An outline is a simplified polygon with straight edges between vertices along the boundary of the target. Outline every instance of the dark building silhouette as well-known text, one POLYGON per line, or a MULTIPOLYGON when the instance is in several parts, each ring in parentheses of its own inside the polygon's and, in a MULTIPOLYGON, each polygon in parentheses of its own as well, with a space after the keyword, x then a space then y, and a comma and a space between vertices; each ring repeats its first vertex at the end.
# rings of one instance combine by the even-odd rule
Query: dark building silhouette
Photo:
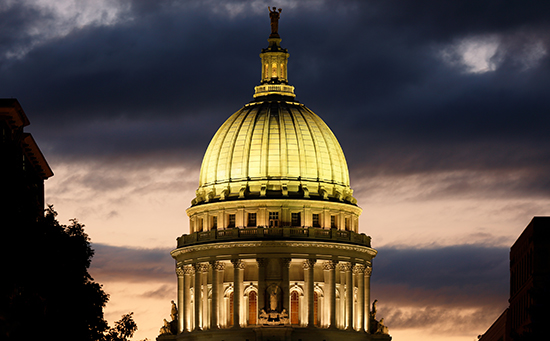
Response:
POLYGON ((550 217, 534 217, 510 249, 510 305, 480 339, 481 341, 534 340, 545 340, 545 325, 550 318, 550 217))
POLYGON ((1 198, 0 205, 0 219, 5 223, 13 223, 22 224, 36 221, 44 217, 44 181, 53 175, 52 171, 31 134, 24 132, 24 128, 30 124, 28 119, 17 99, 0 99, 0 127, 2 135, 0 145, 0 194, 1 198))

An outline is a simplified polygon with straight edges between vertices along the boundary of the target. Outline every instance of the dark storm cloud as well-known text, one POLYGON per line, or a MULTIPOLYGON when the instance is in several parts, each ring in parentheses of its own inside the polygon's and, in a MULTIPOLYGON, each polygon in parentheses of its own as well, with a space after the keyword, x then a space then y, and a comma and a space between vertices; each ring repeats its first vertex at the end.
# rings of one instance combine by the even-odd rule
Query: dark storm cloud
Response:
POLYGON ((495 247, 485 247, 476 245, 450 247, 427 249, 403 249, 379 248, 379 257, 375 258, 371 286, 371 298, 379 300, 378 308, 380 317, 384 317, 390 328, 426 328, 435 333, 471 334, 477 335, 484 331, 507 306, 509 291, 509 248, 495 247), (463 326, 470 326, 467 330, 463 326))
MULTIPOLYGON (((495 185, 484 189, 507 188, 515 195, 550 195, 549 171, 550 141, 548 137, 550 101, 546 91, 550 86, 549 3, 544 1, 521 3, 513 1, 464 1, 456 2, 396 0, 392 1, 300 2, 283 9, 280 26, 284 46, 290 51, 289 77, 300 100, 325 119, 342 143, 354 179, 383 174, 405 174, 468 171, 477 176, 492 178, 495 185), (462 64, 455 48, 468 39, 492 39, 499 44, 490 62, 495 70, 483 73, 472 73, 462 64), (510 171, 521 176, 511 184, 506 175, 510 171)), ((197 166, 209 140, 225 118, 249 101, 259 78, 259 50, 265 46, 269 28, 265 3, 240 2, 131 1, 115 23, 108 25, 90 24, 53 39, 44 39, 20 59, 0 58, 0 95, 17 97, 33 123, 30 130, 50 154, 80 158, 163 153, 184 156, 197 166)), ((22 46, 31 46, 32 35, 22 33, 43 23, 51 23, 52 13, 18 5, 0 15, 9 19, 10 27, 0 33, 0 42, 4 50, 17 50, 22 46)), ((446 193, 470 191, 475 185, 470 181, 454 182, 446 193)))
POLYGON ((509 262, 508 258, 509 248, 497 247, 486 247, 474 245, 461 245, 434 249, 379 248, 379 257, 375 258, 372 283, 373 291, 382 294, 386 300, 390 300, 394 297, 400 300, 407 300, 411 304, 428 304, 425 297, 408 296, 403 293, 389 291, 384 288, 402 287, 413 292, 417 290, 422 291, 434 291, 442 293, 440 297, 430 297, 431 303, 461 305, 473 305, 484 302, 498 300, 506 300, 508 294, 509 262))

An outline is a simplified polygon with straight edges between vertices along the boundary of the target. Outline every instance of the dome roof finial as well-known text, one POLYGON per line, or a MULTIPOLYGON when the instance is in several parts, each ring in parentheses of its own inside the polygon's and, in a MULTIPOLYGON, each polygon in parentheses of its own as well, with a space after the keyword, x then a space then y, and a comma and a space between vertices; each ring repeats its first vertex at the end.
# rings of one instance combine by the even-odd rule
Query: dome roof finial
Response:
POLYGON ((282 10, 281 8, 279 8, 277 13, 277 7, 273 7, 273 11, 268 5, 268 9, 270 13, 269 15, 271 20, 271 31, 270 38, 278 38, 280 37, 278 33, 278 22, 280 18, 280 12, 281 14, 282 10))

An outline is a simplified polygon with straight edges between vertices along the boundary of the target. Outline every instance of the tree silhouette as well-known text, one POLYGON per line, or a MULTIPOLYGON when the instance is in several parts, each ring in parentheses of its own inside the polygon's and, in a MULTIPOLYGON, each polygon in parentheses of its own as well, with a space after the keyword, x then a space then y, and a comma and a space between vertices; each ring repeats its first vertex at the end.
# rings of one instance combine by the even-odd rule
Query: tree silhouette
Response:
POLYGON ((0 269, 2 273, 0 284, 0 339, 5 340, 26 340, 39 336, 43 339, 70 340, 93 340, 120 341, 130 339, 137 328, 131 313, 123 316, 121 320, 115 323, 115 327, 110 329, 104 318, 103 311, 109 297, 103 290, 101 285, 95 282, 88 272, 94 252, 91 246, 89 237, 84 231, 84 226, 74 218, 68 226, 59 224, 53 207, 49 206, 43 219, 36 221, 13 221, 2 219, 0 226, 0 269))

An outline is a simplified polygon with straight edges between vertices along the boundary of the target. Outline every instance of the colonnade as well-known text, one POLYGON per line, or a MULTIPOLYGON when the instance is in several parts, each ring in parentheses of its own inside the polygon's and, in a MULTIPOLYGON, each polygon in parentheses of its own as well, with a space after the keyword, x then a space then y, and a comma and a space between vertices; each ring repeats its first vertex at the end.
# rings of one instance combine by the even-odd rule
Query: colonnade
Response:
POLYGON ((269 285, 276 282, 282 293, 282 308, 291 316, 298 316, 298 323, 290 317, 286 324, 296 327, 311 327, 352 330, 368 332, 370 303, 370 277, 372 269, 370 263, 348 262, 329 260, 278 258, 259 258, 255 259, 234 259, 223 261, 214 260, 207 262, 197 262, 177 267, 176 271, 178 278, 178 333, 209 329, 228 328, 244 328, 250 326, 247 316, 252 313, 256 317, 251 321, 257 321, 265 306, 266 290, 269 285), (272 275, 267 273, 268 263, 277 261, 276 268, 281 270, 274 282, 272 275), (251 291, 255 291, 257 300, 255 305, 250 309, 248 297, 251 291), (291 263, 295 266, 300 266, 298 276, 294 270, 292 277, 289 270, 291 263), (291 294, 296 291, 300 299, 292 305, 291 294), (244 278, 245 267, 254 267, 247 272, 254 280, 244 278), (233 272, 225 270, 232 263, 233 272), (243 297, 247 290, 247 298, 243 297))

